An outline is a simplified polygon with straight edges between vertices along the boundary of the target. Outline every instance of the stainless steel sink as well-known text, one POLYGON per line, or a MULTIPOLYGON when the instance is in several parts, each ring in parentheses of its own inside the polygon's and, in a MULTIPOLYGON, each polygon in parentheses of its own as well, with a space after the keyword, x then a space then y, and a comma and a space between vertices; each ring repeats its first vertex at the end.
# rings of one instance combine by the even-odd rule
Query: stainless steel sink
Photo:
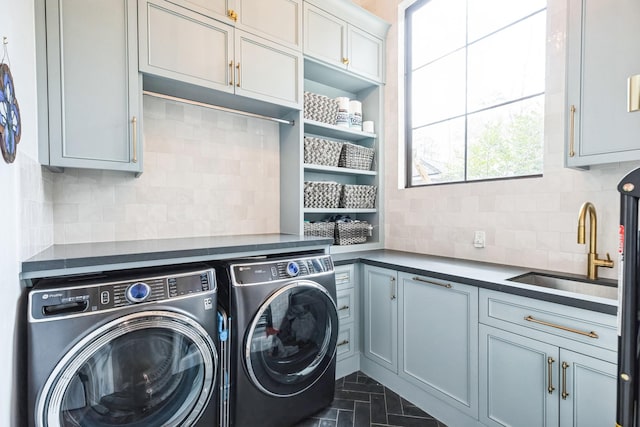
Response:
POLYGON ((613 280, 602 280, 598 282, 589 281, 585 279, 557 276, 549 274, 531 272, 507 279, 507 280, 564 291, 616 300, 618 288, 613 280))

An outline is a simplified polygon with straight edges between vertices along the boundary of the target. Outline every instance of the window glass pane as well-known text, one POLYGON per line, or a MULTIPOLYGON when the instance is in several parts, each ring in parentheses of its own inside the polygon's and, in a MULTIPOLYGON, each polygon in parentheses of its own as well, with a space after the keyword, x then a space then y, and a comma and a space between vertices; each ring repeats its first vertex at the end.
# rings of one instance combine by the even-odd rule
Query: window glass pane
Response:
POLYGON ((464 180, 465 148, 465 119, 462 117, 414 130, 412 136, 413 160, 412 171, 412 185, 416 185, 464 180))
POLYGON ((531 0, 527 1, 517 0, 484 0, 482 1, 472 0, 468 2, 468 28, 469 44, 481 37, 493 32, 546 7, 546 0, 531 0))
POLYGON ((458 51, 416 71, 412 75, 412 127, 417 127, 464 114, 465 110, 465 56, 464 51, 458 51))
POLYGON ((468 116, 468 180, 486 179, 541 174, 543 166, 543 156, 544 94, 536 97, 477 113, 468 116))
POLYGON ((546 21, 544 13, 539 13, 513 26, 469 46, 468 51, 468 104, 467 108, 469 112, 539 93, 544 92, 545 66, 545 33, 546 21))
POLYGON ((415 69, 448 53, 465 45, 466 41, 465 33, 466 19, 466 0, 430 0, 413 13, 412 30, 412 69, 415 69))

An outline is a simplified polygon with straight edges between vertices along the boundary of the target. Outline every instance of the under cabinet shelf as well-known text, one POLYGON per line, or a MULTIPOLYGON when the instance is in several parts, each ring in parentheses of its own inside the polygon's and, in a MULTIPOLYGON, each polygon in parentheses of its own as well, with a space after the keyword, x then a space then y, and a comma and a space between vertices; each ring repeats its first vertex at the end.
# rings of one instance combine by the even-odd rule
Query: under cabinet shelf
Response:
POLYGON ((377 171, 355 169, 340 167, 325 166, 321 165, 308 164, 304 164, 305 171, 323 172, 327 173, 349 175, 356 175, 375 176, 377 175, 377 171))
POLYGON ((310 133, 333 138, 340 139, 344 139, 352 141, 356 141, 366 139, 375 139, 378 135, 341 126, 333 125, 321 122, 305 119, 303 120, 305 133, 310 133))
POLYGON ((342 213, 340 214, 351 213, 355 214, 358 213, 374 213, 378 212, 376 208, 353 208, 355 209, 347 208, 304 208, 303 211, 305 213, 335 214, 342 213))

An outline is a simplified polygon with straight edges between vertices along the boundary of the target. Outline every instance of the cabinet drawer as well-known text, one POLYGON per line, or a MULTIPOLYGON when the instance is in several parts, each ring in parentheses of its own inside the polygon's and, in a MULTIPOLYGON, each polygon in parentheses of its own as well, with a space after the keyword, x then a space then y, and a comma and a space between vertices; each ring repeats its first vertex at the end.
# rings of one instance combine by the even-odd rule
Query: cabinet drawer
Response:
POLYGON ((341 324, 352 322, 354 321, 354 312, 355 292, 354 288, 345 289, 337 291, 337 301, 338 317, 341 324))
POLYGON ((523 334, 528 330, 534 330, 560 337, 615 351, 617 350, 617 333, 615 316, 563 305, 489 290, 480 289, 480 322, 523 334))
POLYGON ((334 270, 335 272, 336 287, 338 291, 339 290, 354 287, 354 264, 349 264, 351 265, 336 266, 334 270))
POLYGON ((336 356, 337 360, 341 360, 354 354, 355 350, 354 344, 354 324, 340 324, 339 329, 337 340, 336 356))

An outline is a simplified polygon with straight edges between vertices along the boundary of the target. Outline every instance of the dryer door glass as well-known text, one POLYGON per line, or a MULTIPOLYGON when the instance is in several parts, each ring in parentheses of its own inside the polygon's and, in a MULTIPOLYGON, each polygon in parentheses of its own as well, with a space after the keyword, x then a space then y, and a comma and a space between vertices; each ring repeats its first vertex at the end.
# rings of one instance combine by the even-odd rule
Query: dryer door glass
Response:
POLYGON ((335 353, 338 328, 338 316, 334 301, 324 288, 316 283, 307 281, 300 281, 285 286, 271 296, 260 308, 254 318, 245 338, 245 359, 250 376, 257 387, 267 394, 277 396, 288 396, 298 394, 313 385, 331 365, 335 353))
POLYGON ((87 338, 77 345, 61 363, 47 383, 43 395, 49 397, 43 404, 43 413, 48 426, 179 426, 193 425, 214 389, 215 373, 217 361, 216 351, 210 338, 196 329, 201 327, 185 316, 171 313, 161 316, 155 311, 152 315, 138 314, 96 331, 101 333, 87 338))

